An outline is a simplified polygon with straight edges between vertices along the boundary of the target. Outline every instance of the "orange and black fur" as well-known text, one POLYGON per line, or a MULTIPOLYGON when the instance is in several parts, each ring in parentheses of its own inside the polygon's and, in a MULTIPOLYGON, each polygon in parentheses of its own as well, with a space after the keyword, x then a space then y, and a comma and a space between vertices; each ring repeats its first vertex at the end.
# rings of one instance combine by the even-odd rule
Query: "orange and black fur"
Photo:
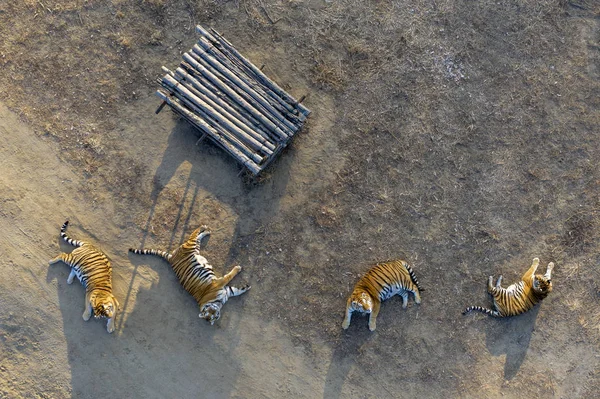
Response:
POLYGON ((494 306, 495 310, 477 306, 471 306, 463 311, 463 315, 475 310, 485 313, 493 317, 507 317, 521 314, 531 309, 548 295, 552 290, 551 273, 554 267, 554 262, 549 262, 545 275, 534 274, 539 266, 539 258, 534 258, 531 266, 527 272, 523 275, 522 280, 505 288, 501 287, 502 276, 499 277, 495 286, 493 286, 493 276, 490 276, 488 282, 488 292, 493 296, 494 306))
POLYGON ((62 226, 60 235, 66 242, 78 248, 69 253, 61 253, 49 262, 51 265, 62 261, 72 267, 67 280, 67 284, 72 284, 74 276, 78 278, 86 290, 85 301, 85 310, 83 314, 83 319, 87 322, 93 313, 94 317, 104 317, 108 319, 107 326, 107 330, 110 334, 115 330, 114 322, 119 306, 117 299, 112 293, 112 267, 110 262, 106 255, 93 245, 89 243, 72 239, 67 236, 66 231, 68 224, 68 220, 62 226))
POLYGON ((239 288, 226 285, 241 271, 241 266, 236 266, 223 277, 218 277, 214 272, 212 267, 208 262, 206 258, 200 255, 200 244, 202 239, 210 234, 206 226, 201 226, 192 233, 186 242, 171 253, 165 251, 153 249, 129 249, 132 253, 141 254, 150 254, 162 257, 171 265, 184 289, 194 297, 199 305, 200 309, 199 317, 206 320, 212 324, 220 318, 220 310, 230 297, 238 296, 249 290, 250 286, 239 288))
POLYGON ((380 309, 381 302, 395 295, 400 295, 403 299, 403 308, 407 308, 409 293, 412 292, 418 305, 421 301, 420 294, 421 289, 414 273, 409 265, 404 260, 396 260, 377 264, 368 271, 358 282, 355 286, 352 293, 347 302, 345 317, 342 326, 345 330, 349 327, 353 311, 369 314, 369 329, 373 332, 376 328, 376 319, 380 309))

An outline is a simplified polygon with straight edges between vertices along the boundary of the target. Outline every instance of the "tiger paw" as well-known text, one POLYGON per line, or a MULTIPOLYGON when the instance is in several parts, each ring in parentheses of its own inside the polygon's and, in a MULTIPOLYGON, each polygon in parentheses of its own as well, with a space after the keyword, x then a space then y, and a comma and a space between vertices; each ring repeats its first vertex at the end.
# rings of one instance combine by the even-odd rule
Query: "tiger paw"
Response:
POLYGON ((107 324, 107 332, 109 333, 113 333, 115 330, 114 322, 109 321, 107 324))
POLYGON ((371 331, 375 331, 376 327, 376 322, 369 322, 369 330, 371 331))
POLYGON ((84 321, 88 321, 89 320, 91 316, 91 312, 89 312, 85 311, 82 316, 82 317, 84 321))
POLYGON ((233 270, 234 270, 236 274, 240 272, 241 272, 242 268, 240 265, 238 265, 234 267, 233 270))
POLYGON ((350 322, 349 320, 344 320, 342 324, 342 328, 345 330, 349 328, 350 322))
POLYGON ((201 225, 200 228, 200 232, 202 233, 209 234, 211 233, 209 227, 206 225, 201 225))

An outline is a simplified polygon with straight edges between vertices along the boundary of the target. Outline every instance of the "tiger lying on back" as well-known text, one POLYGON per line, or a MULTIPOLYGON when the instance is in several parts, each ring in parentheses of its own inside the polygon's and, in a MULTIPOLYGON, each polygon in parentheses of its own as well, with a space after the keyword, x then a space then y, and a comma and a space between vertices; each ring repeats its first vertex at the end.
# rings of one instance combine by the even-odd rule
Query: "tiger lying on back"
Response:
POLYGON ((417 304, 421 303, 420 292, 421 289, 414 273, 408 264, 402 260, 397 260, 377 264, 372 268, 359 280, 347 302, 345 318, 342 325, 343 329, 348 329, 353 311, 370 314, 369 319, 369 329, 373 332, 376 328, 376 318, 380 309, 381 302, 397 294, 403 297, 403 308, 407 308, 409 292, 413 293, 417 304))
POLYGON ((112 333, 115 329, 114 322, 119 306, 117 299, 112 293, 112 267, 110 262, 106 256, 96 247, 86 242, 71 239, 67 236, 66 231, 68 224, 67 220, 62 226, 60 235, 68 244, 78 247, 70 253, 61 253, 49 262, 51 265, 62 261, 72 267, 67 280, 67 284, 72 284, 74 276, 78 278, 86 290, 85 301, 85 310, 83 314, 83 320, 88 321, 93 313, 95 318, 103 317, 108 318, 107 327, 107 332, 112 333))
POLYGON ((463 315, 475 310, 482 312, 494 317, 504 317, 518 315, 528 311, 547 296, 552 290, 551 273, 554 267, 554 263, 550 262, 547 267, 546 274, 544 275, 535 274, 539 264, 539 259, 534 257, 532 265, 528 271, 524 274, 521 281, 511 285, 505 289, 501 287, 502 276, 499 277, 495 287, 492 284, 493 276, 490 276, 488 282, 488 291, 493 297, 495 310, 490 309, 478 306, 471 306, 463 311, 463 315))
POLYGON ((220 318, 220 310, 230 297, 241 295, 250 289, 248 285, 242 289, 226 285, 241 271, 241 266, 236 266, 223 277, 217 277, 207 259, 200 255, 200 244, 202 239, 210 234, 206 226, 201 226, 192 233, 187 241, 171 253, 165 251, 153 249, 129 249, 132 253, 158 255, 169 262, 176 274, 183 288, 195 298, 199 305, 200 309, 199 317, 206 320, 212 324, 220 318))

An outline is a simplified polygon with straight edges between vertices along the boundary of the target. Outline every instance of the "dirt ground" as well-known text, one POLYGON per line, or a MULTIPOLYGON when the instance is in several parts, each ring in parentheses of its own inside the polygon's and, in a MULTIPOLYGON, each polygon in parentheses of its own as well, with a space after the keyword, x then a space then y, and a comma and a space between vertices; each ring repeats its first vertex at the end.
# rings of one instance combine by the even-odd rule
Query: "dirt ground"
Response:
POLYGON ((600 392, 600 165, 600 4, 590 0, 459 1, 449 0, 386 1, 336 0, 22 0, 0 0, 0 297, 0 398, 116 397, 172 398, 377 398, 381 397, 472 398, 520 397, 593 398, 600 392), (195 24, 215 28, 264 71, 313 111, 306 127, 259 180, 242 173, 238 165, 212 144, 194 145, 198 133, 168 110, 153 114, 160 101, 154 96, 162 64, 172 69, 197 39, 195 24), (244 269, 233 283, 253 285, 249 293, 229 301, 214 327, 199 319, 197 306, 163 260, 127 254, 128 246, 174 248, 199 224, 208 224, 213 231, 205 255, 220 273, 240 263, 244 269), (68 267, 61 264, 49 267, 48 260, 69 247, 59 241, 59 227, 68 218, 72 237, 97 243, 113 260, 115 292, 123 308, 114 334, 106 334, 104 321, 82 321, 84 291, 80 284, 67 285, 68 267), (368 331, 366 318, 356 315, 348 331, 341 330, 345 301, 356 281, 373 262, 392 258, 408 259, 425 289, 422 304, 402 309, 400 297, 384 302, 374 334, 368 331), (485 290, 488 275, 504 275, 505 285, 517 280, 535 257, 556 263, 553 293, 531 313, 500 321, 480 314, 460 315, 465 306, 491 304, 485 290))

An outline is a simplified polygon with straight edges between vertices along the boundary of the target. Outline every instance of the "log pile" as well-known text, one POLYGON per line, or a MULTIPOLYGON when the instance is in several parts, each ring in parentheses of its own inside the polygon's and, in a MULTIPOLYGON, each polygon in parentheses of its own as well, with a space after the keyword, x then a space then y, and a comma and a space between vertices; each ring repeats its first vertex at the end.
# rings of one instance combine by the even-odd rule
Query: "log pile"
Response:
POLYGON ((287 145, 295 134, 300 131, 310 111, 297 100, 283 90, 240 53, 214 29, 209 31, 198 25, 196 30, 201 36, 196 45, 183 55, 183 60, 176 70, 172 71, 163 66, 164 77, 158 80, 162 88, 155 93, 163 101, 155 113, 158 113, 166 105, 187 120, 203 134, 198 142, 207 137, 227 152, 255 175, 259 174, 287 145))

